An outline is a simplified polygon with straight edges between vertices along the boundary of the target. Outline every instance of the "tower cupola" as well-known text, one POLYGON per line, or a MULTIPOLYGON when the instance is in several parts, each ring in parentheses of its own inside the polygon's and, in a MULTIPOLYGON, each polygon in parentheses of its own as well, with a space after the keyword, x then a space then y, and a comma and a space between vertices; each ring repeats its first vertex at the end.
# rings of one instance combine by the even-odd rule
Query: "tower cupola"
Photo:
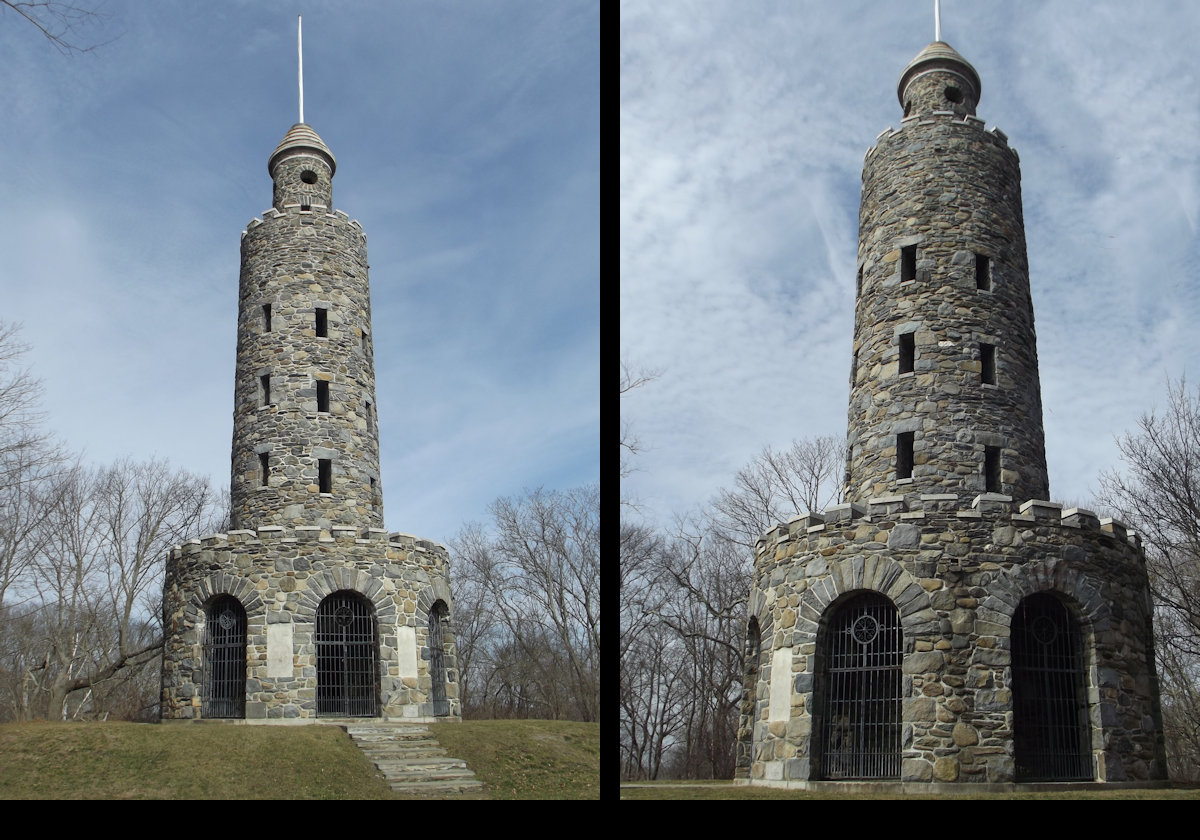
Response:
POLYGON ((904 111, 904 116, 927 115, 933 112, 952 112, 958 116, 975 115, 981 92, 981 83, 978 73, 958 52, 945 42, 935 41, 922 50, 905 68, 898 83, 897 94, 904 111))
POLYGON ((332 208, 332 178, 336 170, 336 160, 328 147, 312 127, 304 123, 297 123, 290 129, 269 158, 268 170, 274 183, 273 206, 280 211, 287 205, 298 205, 305 209, 315 205, 332 208))

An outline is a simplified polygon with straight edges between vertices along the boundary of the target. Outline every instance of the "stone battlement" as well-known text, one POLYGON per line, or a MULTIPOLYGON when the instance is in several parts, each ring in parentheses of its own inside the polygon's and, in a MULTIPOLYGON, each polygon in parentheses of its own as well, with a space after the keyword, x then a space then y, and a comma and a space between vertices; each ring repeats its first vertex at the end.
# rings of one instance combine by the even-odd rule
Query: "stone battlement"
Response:
POLYGON ((986 131, 986 124, 984 120, 971 115, 960 116, 950 111, 936 111, 931 115, 915 115, 903 118, 899 129, 890 126, 879 133, 876 138, 876 144, 870 147, 864 155, 864 160, 872 157, 879 147, 880 141, 901 135, 907 127, 918 125, 929 125, 937 123, 948 123, 968 125, 973 127, 992 136, 1001 147, 1009 148, 1015 155, 1017 151, 1009 146, 1007 135, 998 128, 993 126, 990 132, 986 131))
POLYGON ((256 217, 252 219, 241 233, 243 239, 249 231, 274 219, 286 217, 293 214, 312 215, 323 211, 319 214, 331 219, 339 219, 358 231, 366 239, 360 221, 351 219, 345 211, 335 209, 331 211, 326 205, 317 203, 308 206, 312 209, 304 210, 299 203, 285 205, 282 211, 273 207, 263 212, 262 218, 256 217))
POLYGON ((1063 504, 1034 499, 1016 506, 1010 496, 986 492, 975 497, 968 509, 961 509, 958 495, 951 494, 926 494, 915 498, 897 495, 871 498, 866 507, 849 503, 834 505, 821 512, 801 513, 767 531, 756 542, 756 566, 775 557, 782 545, 852 528, 868 541, 881 542, 880 547, 924 548, 926 543, 945 542, 940 536, 963 528, 985 525, 997 530, 995 542, 1000 546, 1022 544, 1020 529, 1050 530, 1061 529, 1068 534, 1092 533, 1126 543, 1136 551, 1141 552, 1141 536, 1116 519, 1099 517, 1092 511, 1077 507, 1064 509, 1063 504), (908 535, 902 540, 892 540, 896 525, 908 526, 896 533, 908 535), (911 541, 911 545, 899 546, 894 543, 911 541))
POLYGON ((171 549, 169 560, 177 562, 200 551, 228 549, 271 543, 302 543, 307 542, 357 544, 383 544, 417 552, 428 553, 434 562, 445 562, 450 555, 445 545, 399 532, 389 532, 384 529, 334 525, 328 528, 316 526, 272 526, 261 526, 255 530, 241 529, 194 538, 171 549))

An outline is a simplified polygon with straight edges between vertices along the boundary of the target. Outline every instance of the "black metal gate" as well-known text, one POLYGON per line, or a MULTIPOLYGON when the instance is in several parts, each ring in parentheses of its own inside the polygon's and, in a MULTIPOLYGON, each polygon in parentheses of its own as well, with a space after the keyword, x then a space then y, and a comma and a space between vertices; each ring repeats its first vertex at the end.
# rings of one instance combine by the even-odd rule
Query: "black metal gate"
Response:
POLYGON ((237 599, 227 594, 215 599, 206 611, 201 716, 205 718, 243 718, 245 714, 246 672, 246 642, 247 622, 245 610, 237 599))
POLYGON ((317 608, 315 639, 317 657, 317 716, 374 717, 378 712, 378 650, 375 621, 371 604, 358 593, 342 591, 326 597, 317 608))
POLYGON ((853 598, 837 609, 826 632, 823 647, 823 685, 821 691, 819 777, 826 779, 867 779, 898 778, 900 773, 902 633, 896 608, 887 598, 876 593, 864 593, 853 598))
POLYGON ((430 653, 430 666, 433 712, 435 716, 449 716, 449 705, 446 694, 446 676, 443 629, 443 623, 447 616, 447 608, 443 601, 437 601, 429 611, 428 642, 430 653))
POLYGON ((1089 746, 1090 736, 1084 679, 1084 663, 1081 639, 1077 624, 1064 603, 1050 594, 1036 594, 1023 600, 1014 614, 1011 633, 1014 718, 1015 773, 1017 781, 1088 780, 1093 778, 1089 746))

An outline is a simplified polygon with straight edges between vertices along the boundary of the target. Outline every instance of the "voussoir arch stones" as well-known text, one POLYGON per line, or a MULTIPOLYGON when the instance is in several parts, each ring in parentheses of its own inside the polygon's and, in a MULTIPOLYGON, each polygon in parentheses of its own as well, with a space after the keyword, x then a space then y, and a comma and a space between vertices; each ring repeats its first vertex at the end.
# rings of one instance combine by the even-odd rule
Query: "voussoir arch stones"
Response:
POLYGON ((1011 622, 1020 601, 1031 595, 1046 592, 1058 593, 1070 599, 1078 610, 1078 618, 1095 633, 1103 633, 1111 628, 1112 614, 1096 581, 1064 559, 1058 558, 1046 558, 1014 567, 990 583, 989 594, 979 603, 977 618, 1011 629, 1011 622))
POLYGON ((300 596, 296 619, 312 621, 321 601, 328 596, 339 591, 354 591, 364 596, 372 603, 378 622, 395 623, 397 610, 394 600, 386 594, 380 581, 363 570, 345 567, 324 569, 311 575, 308 579, 306 588, 300 596))
POLYGON ((223 571, 212 574, 200 582, 191 590, 185 603, 185 622, 193 627, 202 625, 206 607, 219 595, 229 595, 237 599, 245 611, 248 619, 261 618, 265 611, 265 605, 253 584, 246 578, 223 571))
POLYGON ((859 555, 829 563, 827 574, 812 582, 801 597, 796 622, 796 632, 808 635, 815 640, 820 623, 831 605, 846 596, 859 591, 875 591, 889 598, 897 608, 906 639, 938 633, 939 622, 928 595, 917 579, 895 560, 885 556, 859 555))

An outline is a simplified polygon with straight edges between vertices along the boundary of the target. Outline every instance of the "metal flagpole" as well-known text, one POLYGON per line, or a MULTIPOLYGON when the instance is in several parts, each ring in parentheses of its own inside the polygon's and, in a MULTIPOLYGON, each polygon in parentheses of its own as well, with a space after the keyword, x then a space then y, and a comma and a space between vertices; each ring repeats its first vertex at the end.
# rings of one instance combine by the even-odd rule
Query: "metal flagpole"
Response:
POLYGON ((302 37, 302 16, 298 16, 298 70, 299 92, 299 122, 304 124, 303 76, 302 37))

